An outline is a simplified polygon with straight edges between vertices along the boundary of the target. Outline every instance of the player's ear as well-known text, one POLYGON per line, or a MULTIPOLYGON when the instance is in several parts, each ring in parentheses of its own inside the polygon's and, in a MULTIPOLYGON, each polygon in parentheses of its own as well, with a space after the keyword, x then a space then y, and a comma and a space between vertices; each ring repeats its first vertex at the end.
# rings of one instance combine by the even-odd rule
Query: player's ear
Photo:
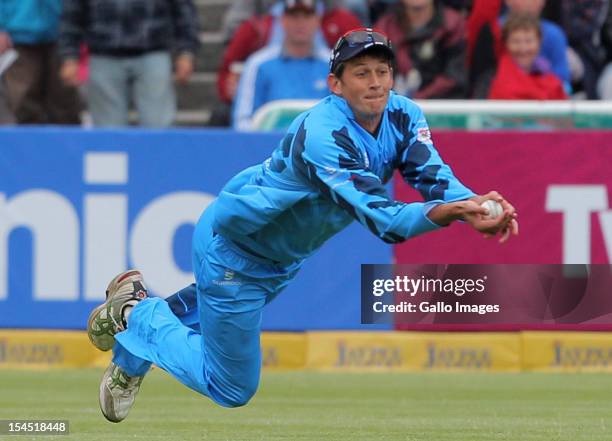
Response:
POLYGON ((342 89, 341 82, 339 78, 335 75, 333 73, 329 73, 327 79, 328 87, 331 92, 337 95, 341 95, 342 89))

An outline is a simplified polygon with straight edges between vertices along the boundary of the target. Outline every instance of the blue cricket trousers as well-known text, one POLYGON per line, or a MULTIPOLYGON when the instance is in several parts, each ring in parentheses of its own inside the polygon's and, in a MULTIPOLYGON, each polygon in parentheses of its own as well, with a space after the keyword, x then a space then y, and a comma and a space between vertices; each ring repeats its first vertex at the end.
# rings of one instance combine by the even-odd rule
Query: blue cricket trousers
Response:
POLYGON ((192 287, 187 287, 174 295, 171 303, 183 305, 180 313, 166 301, 158 298, 145 299, 135 306, 129 317, 127 330, 117 334, 113 361, 124 369, 128 375, 144 375, 153 363, 165 370, 186 386, 208 397, 221 406, 234 407, 246 404, 257 390, 261 366, 260 333, 263 307, 284 289, 297 272, 300 265, 281 266, 249 254, 221 236, 213 234, 206 211, 196 226, 194 240, 206 246, 194 246, 193 260, 196 283, 194 296, 192 287))

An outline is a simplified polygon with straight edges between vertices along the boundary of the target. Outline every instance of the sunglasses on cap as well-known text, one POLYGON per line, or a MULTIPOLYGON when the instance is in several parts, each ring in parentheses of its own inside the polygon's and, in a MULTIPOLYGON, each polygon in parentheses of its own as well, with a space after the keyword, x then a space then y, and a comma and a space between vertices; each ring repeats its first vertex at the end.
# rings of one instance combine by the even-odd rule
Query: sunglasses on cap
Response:
POLYGON ((333 49, 330 61, 330 72, 334 73, 340 63, 355 57, 366 50, 375 47, 379 47, 383 48, 390 59, 394 59, 394 55, 390 39, 384 33, 368 28, 358 28, 347 32, 338 40, 333 49))

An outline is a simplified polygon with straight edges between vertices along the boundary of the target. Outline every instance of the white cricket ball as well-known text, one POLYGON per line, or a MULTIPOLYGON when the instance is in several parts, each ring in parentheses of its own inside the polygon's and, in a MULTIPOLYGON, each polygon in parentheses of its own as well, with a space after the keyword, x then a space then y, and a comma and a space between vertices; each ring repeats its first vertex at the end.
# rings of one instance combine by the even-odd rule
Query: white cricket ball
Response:
POLYGON ((492 200, 487 200, 481 204, 481 207, 485 208, 489 211, 489 215, 484 218, 490 219, 494 219, 500 217, 503 213, 503 209, 501 204, 496 201, 492 200))

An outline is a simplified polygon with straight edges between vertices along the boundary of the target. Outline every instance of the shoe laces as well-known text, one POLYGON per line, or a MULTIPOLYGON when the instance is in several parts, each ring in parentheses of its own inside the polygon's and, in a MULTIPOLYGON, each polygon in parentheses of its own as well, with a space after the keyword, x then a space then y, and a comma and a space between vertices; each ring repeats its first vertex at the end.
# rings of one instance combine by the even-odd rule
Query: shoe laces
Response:
POLYGON ((115 328, 115 332, 120 332, 125 330, 125 326, 124 325, 122 316, 122 312, 119 313, 120 320, 118 322, 115 318, 115 314, 112 313, 115 312, 111 309, 114 309, 113 305, 109 305, 107 316, 109 317, 113 324, 115 328))
POLYGON ((117 388, 121 390, 125 396, 131 395, 135 389, 137 389, 142 381, 143 377, 137 376, 132 377, 127 375, 119 366, 115 366, 112 373, 110 377, 110 381, 109 388, 112 390, 117 388))

